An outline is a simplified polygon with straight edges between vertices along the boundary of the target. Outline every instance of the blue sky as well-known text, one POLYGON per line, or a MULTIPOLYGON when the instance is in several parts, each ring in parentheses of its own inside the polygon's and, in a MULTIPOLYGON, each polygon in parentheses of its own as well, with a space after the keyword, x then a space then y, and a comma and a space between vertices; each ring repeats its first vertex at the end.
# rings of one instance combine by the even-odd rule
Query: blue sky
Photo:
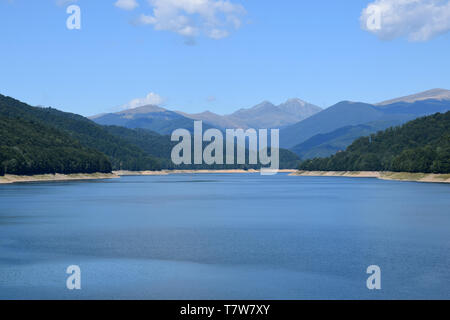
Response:
MULTIPOLYGON (((154 13, 153 8, 180 0, 138 0, 139 6, 133 10, 124 10, 115 5, 116 0, 89 1, 81 0, 75 2, 81 9, 81 30, 67 30, 66 25, 68 1, 48 0, 37 1, 17 0, 0 0, 0 93, 14 97, 34 105, 44 105, 88 116, 104 112, 116 111, 133 99, 146 97, 160 99, 165 107, 192 113, 208 110, 222 114, 230 113, 242 107, 250 107, 264 100, 280 103, 289 98, 297 97, 323 107, 327 107, 342 100, 375 102, 437 87, 450 89, 450 35, 445 22, 431 28, 432 34, 417 33, 409 27, 415 21, 407 20, 398 21, 388 20, 396 13, 404 14, 410 7, 390 7, 383 12, 387 27, 377 32, 369 32, 361 27, 360 19, 362 12, 373 0, 334 1, 266 0, 231 1, 232 8, 240 10, 217 11, 217 19, 223 22, 211 27, 200 14, 180 11, 179 15, 190 18, 198 29, 196 33, 183 21, 181 27, 169 25, 154 13), (218 25, 219 32, 213 32, 218 25)), ((443 10, 424 12, 419 6, 421 30, 431 30, 426 18, 430 21, 443 10)), ((198 0, 208 2, 212 9, 218 0, 198 0)), ((395 0, 375 0, 383 5, 395 0)), ((434 3, 438 0, 419 0, 434 3)), ((197 0, 181 0, 188 3, 197 0)))

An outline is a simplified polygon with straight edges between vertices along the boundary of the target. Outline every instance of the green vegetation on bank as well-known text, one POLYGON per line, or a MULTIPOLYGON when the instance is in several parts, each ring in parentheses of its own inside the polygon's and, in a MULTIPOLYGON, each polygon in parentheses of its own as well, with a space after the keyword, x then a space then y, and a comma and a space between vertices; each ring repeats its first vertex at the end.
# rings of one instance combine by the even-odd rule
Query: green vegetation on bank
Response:
POLYGON ((438 113, 434 115, 417 119, 398 127, 394 127, 370 136, 357 139, 344 151, 327 158, 318 158, 302 162, 299 167, 300 170, 315 171, 382 171, 436 173, 450 173, 450 111, 444 114, 438 113))

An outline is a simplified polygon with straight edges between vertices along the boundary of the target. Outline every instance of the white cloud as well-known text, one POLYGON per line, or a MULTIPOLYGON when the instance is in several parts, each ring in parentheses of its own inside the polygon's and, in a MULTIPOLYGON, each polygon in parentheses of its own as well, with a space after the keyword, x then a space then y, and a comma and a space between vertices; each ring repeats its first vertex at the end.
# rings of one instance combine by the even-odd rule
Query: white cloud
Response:
POLYGON ((431 39, 450 30, 450 0, 375 0, 366 7, 363 11, 360 18, 361 22, 361 27, 365 30, 373 33, 383 40, 390 40, 399 37, 405 36, 411 41, 426 41, 431 39))
POLYGON ((213 39, 220 39, 228 36, 232 30, 238 29, 241 25, 241 17, 246 13, 244 7, 239 4, 234 4, 227 0, 148 0, 149 4, 153 7, 153 14, 149 15, 142 14, 139 20, 140 24, 152 25, 157 30, 172 31, 188 38, 193 38, 202 34, 213 39))
POLYGON ((78 0, 56 0, 56 4, 59 6, 64 6, 74 3, 78 2, 78 0))
POLYGON ((151 92, 146 96, 146 97, 133 99, 130 102, 123 106, 124 109, 132 109, 147 105, 154 105, 158 106, 162 104, 164 100, 161 96, 155 93, 151 92))
POLYGON ((117 0, 114 5, 119 8, 125 10, 133 10, 137 7, 139 6, 139 5, 136 0, 117 0))

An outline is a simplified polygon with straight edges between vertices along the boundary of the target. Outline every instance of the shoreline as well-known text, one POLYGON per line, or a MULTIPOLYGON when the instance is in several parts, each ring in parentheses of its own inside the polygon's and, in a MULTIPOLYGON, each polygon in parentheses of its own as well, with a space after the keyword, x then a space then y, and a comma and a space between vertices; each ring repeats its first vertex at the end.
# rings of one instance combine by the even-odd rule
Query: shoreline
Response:
MULTIPOLYGON (((222 173, 231 174, 254 173, 260 173, 260 171, 252 169, 248 170, 235 169, 229 170, 208 170, 173 170, 151 171, 127 171, 123 170, 117 171, 107 174, 108 173, 76 174, 45 174, 28 176, 20 175, 11 175, 7 174, 4 176, 0 176, 0 185, 18 183, 41 182, 54 182, 90 180, 115 179, 124 176, 161 176, 175 174, 207 174, 222 173)), ((293 169, 280 169, 278 173, 294 173, 297 171, 293 169)))
POLYGON ((89 180, 93 180, 110 179, 119 178, 121 177, 113 173, 99 173, 85 174, 82 173, 78 174, 47 174, 27 176, 11 175, 7 174, 0 177, 0 184, 26 183, 33 182, 55 182, 89 180))
MULTIPOLYGON (((202 169, 198 170, 173 170, 151 171, 129 171, 123 170, 117 171, 113 171, 113 174, 120 176, 152 176, 178 174, 215 174, 220 173, 231 174, 254 173, 260 173, 260 170, 251 169, 247 170, 239 169, 231 169, 215 170, 202 169)), ((294 173, 298 170, 292 169, 280 169, 277 173, 294 173)))
POLYGON ((450 174, 439 174, 419 173, 397 172, 364 171, 355 172, 351 171, 297 171, 289 175, 291 176, 298 176, 321 177, 339 177, 362 178, 375 178, 383 180, 400 181, 416 182, 431 183, 450 183, 450 174))
MULTIPOLYGON (((104 173, 80 174, 46 174, 29 176, 7 175, 0 177, 0 185, 5 184, 39 182, 54 182, 92 180, 112 179, 119 178, 123 176, 163 176, 175 174, 243 174, 260 174, 259 170, 252 169, 248 170, 237 169, 221 170, 205 170, 173 170, 151 171, 114 171, 108 174, 104 173)), ((289 173, 289 176, 327 177, 371 178, 375 178, 383 180, 416 182, 431 183, 450 183, 450 174, 436 174, 418 173, 396 172, 360 171, 356 172, 350 171, 300 171, 292 169, 280 169, 278 173, 289 173)))

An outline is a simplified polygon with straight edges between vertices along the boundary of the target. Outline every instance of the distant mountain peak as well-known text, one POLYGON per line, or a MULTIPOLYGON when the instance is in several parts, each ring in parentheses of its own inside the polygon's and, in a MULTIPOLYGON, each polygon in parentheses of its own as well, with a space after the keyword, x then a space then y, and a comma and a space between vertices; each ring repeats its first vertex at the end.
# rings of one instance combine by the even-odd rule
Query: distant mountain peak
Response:
POLYGON ((304 106, 308 104, 308 103, 298 98, 291 98, 287 100, 285 100, 287 101, 283 103, 286 104, 300 104, 298 105, 304 106))
POLYGON ((255 110, 263 108, 271 107, 275 107, 275 105, 271 102, 266 100, 262 102, 255 106, 250 109, 242 109, 245 110, 253 110, 251 109, 255 110))
POLYGON ((128 109, 118 112, 90 117, 98 123, 108 125, 119 125, 131 128, 141 127, 155 131, 163 134, 167 134, 167 128, 172 126, 169 122, 178 124, 183 123, 181 117, 185 120, 200 120, 209 125, 218 128, 240 128, 244 129, 253 128, 281 128, 301 121, 323 110, 316 106, 297 98, 292 98, 277 106, 271 102, 266 100, 253 107, 241 109, 229 115, 220 115, 210 111, 206 111, 195 114, 191 114, 180 111, 171 111, 155 105, 147 105, 132 109, 128 109))
POLYGON ((277 106, 271 102, 266 100, 251 108, 245 109, 241 109, 227 117, 227 118, 244 125, 242 127, 259 128, 281 128, 303 120, 323 110, 315 105, 313 105, 296 98, 292 98, 277 106))
MULTIPOLYGON (((208 110, 198 113, 192 113, 192 114, 181 111, 173 111, 176 113, 184 116, 190 118, 194 119, 196 117, 200 117, 219 116, 219 115, 208 110)), ((198 119, 201 120, 203 119, 198 119)))
POLYGON ((197 115, 210 116, 218 116, 217 114, 212 112, 208 110, 205 111, 200 113, 197 115))
POLYGON ((450 100, 450 90, 443 89, 439 88, 435 88, 435 89, 428 90, 423 92, 393 99, 381 102, 375 105, 377 105, 382 106, 400 102, 404 102, 411 103, 418 101, 429 100, 433 99, 434 100, 450 100))
POLYGON ((271 102, 266 100, 250 108, 241 108, 229 116, 234 117, 238 117, 242 115, 253 114, 256 112, 261 112, 265 110, 271 110, 276 108, 276 106, 271 102))
POLYGON ((117 114, 142 114, 151 113, 164 112, 168 110, 155 105, 145 105, 136 108, 130 109, 126 109, 116 113, 117 114))
POLYGON ((128 109, 124 109, 120 111, 116 112, 108 113, 103 113, 89 117, 90 120, 94 120, 94 121, 103 117, 106 116, 113 114, 114 115, 128 117, 132 117, 136 115, 139 115, 155 113, 160 113, 167 112, 167 110, 158 106, 154 105, 145 105, 136 108, 128 109))
POLYGON ((339 102, 335 105, 339 105, 343 104, 345 105, 352 104, 363 104, 368 105, 368 103, 353 101, 348 100, 344 100, 339 102))

